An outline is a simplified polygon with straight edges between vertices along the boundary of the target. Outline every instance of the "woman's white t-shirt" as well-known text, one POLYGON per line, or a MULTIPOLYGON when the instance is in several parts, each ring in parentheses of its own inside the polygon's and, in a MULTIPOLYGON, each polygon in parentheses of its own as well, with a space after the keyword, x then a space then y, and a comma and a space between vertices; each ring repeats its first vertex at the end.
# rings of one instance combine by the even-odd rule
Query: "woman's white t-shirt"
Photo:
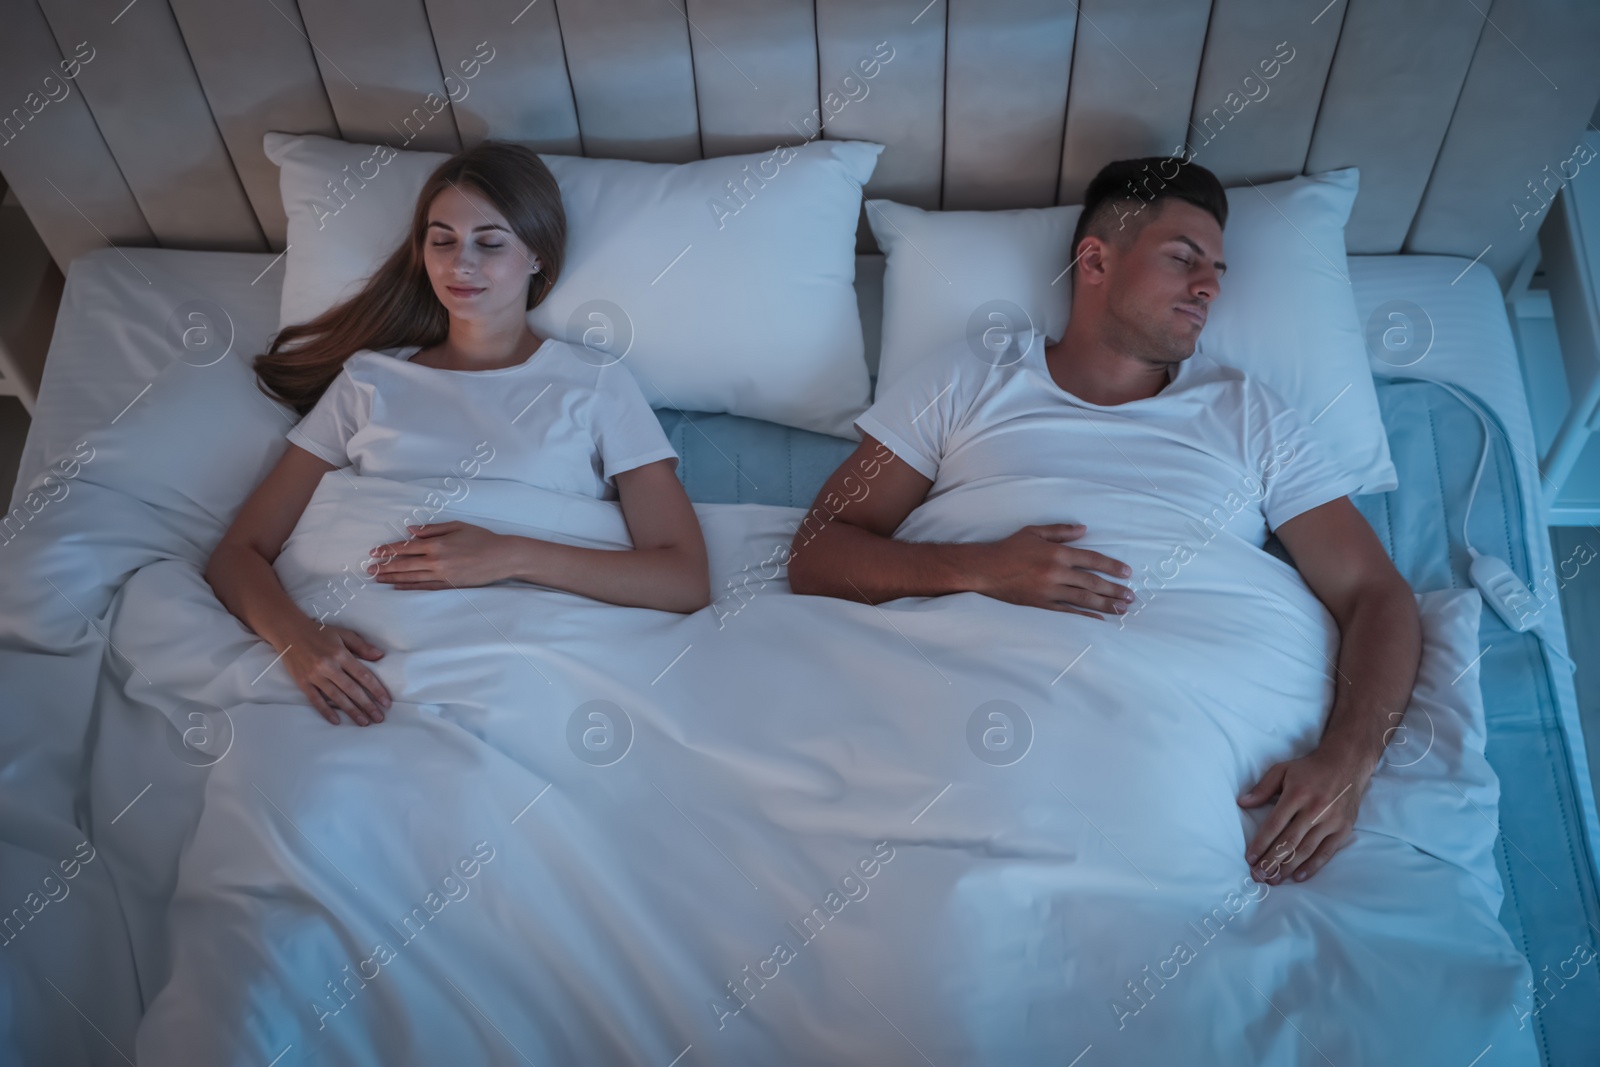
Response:
POLYGON ((617 499, 614 475, 658 460, 678 457, 631 373, 620 364, 599 365, 585 360, 567 343, 551 337, 522 364, 479 372, 444 369, 409 362, 421 346, 359 351, 350 358, 311 411, 286 434, 288 440, 337 467, 352 467, 355 473, 403 481, 436 478, 456 473, 463 461, 482 460, 484 443, 493 448, 493 462, 482 466, 483 476, 610 500, 617 499))

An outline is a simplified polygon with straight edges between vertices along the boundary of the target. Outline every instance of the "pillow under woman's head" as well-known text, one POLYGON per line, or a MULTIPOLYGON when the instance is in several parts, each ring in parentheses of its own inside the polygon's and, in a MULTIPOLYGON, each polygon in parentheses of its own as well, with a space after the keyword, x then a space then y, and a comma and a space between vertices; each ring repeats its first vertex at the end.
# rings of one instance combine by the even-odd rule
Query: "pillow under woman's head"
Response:
MULTIPOLYGON (((539 155, 525 146, 489 140, 437 162, 415 193, 405 218, 409 220, 375 268, 361 277, 346 280, 332 303, 306 321, 283 325, 266 352, 255 360, 255 371, 271 394, 306 414, 354 352, 412 345, 432 347, 447 340, 452 314, 497 320, 503 312, 527 313, 551 293, 565 260, 567 225, 559 185, 539 155)), ((334 210, 318 199, 308 205, 320 228, 336 222, 344 203, 334 210)), ((374 166, 397 153, 381 145, 374 166)), ((344 192, 353 198, 363 188, 351 185, 344 192)))
MULTIPOLYGON (((852 421, 868 404, 870 387, 854 286, 855 244, 863 184, 870 178, 883 146, 859 141, 819 140, 760 153, 670 164, 541 155, 559 185, 568 230, 559 281, 528 313, 529 325, 540 334, 597 349, 628 366, 653 406, 732 413, 853 438, 852 421)), ((277 164, 289 231, 280 326, 306 322, 363 285, 400 241, 423 184, 446 155, 340 142, 325 137, 267 133, 265 153, 277 164)))

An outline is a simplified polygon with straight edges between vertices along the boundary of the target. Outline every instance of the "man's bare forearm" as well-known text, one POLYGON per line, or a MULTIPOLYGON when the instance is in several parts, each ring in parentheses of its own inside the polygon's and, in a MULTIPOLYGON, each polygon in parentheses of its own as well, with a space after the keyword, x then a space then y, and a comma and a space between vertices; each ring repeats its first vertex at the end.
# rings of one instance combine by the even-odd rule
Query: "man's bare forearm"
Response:
POLYGON ((1369 777, 1376 770, 1388 742, 1403 735, 1397 731, 1410 700, 1418 672, 1421 650, 1421 625, 1413 593, 1403 580, 1387 584, 1358 598, 1346 620, 1341 620, 1341 640, 1336 677, 1336 695, 1320 745, 1345 754, 1369 777))
POLYGON ((809 529, 803 524, 795 540, 789 564, 789 583, 794 593, 831 596, 876 604, 901 597, 933 596, 970 591, 983 592, 982 565, 993 547, 987 543, 901 542, 836 519, 809 529))

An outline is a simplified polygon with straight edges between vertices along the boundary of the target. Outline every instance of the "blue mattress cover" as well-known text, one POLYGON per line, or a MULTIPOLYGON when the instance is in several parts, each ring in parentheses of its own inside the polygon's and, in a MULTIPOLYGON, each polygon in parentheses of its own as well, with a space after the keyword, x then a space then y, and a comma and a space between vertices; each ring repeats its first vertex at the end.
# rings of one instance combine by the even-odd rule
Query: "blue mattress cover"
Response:
MULTIPOLYGON (((1487 755, 1501 781, 1497 861, 1505 891, 1500 920, 1529 961, 1536 988, 1505 1008, 1533 1027, 1546 1066, 1600 1064, 1600 958, 1580 965, 1577 948, 1600 955, 1600 898, 1572 761, 1560 719, 1552 660, 1535 634, 1513 632, 1486 606, 1480 626, 1480 678, 1487 718, 1487 755)), ((1417 592, 1471 587, 1461 523, 1484 432, 1475 414, 1447 391, 1429 382, 1379 381, 1377 391, 1401 485, 1392 492, 1354 498, 1403 575, 1417 592)), ((730 415, 662 410, 656 413, 680 458, 678 473, 693 501, 704 503, 747 503, 808 507, 830 473, 853 451, 857 442, 730 415)), ((1526 584, 1533 588, 1532 563, 1521 516, 1521 495, 1507 438, 1496 430, 1468 527, 1474 549, 1506 559, 1526 584)))

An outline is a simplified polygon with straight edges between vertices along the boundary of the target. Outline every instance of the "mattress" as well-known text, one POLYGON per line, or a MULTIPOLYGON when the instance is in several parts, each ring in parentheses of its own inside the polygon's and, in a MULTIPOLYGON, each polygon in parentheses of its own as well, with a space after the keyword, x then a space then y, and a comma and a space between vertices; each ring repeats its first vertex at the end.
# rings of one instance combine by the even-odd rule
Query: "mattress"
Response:
MULTIPOLYGON (((1478 421, 1458 400, 1427 380, 1452 382, 1480 399, 1495 415, 1494 447, 1468 524, 1475 548, 1504 556, 1531 587, 1553 567, 1538 512, 1532 431, 1514 351, 1492 275, 1453 257, 1353 257, 1351 272, 1363 318, 1386 325, 1395 305, 1427 326, 1431 339, 1421 359, 1374 359, 1380 399, 1402 485, 1393 492, 1356 500, 1415 589, 1467 588, 1461 512, 1477 458, 1478 421)), ((1596 966, 1567 973, 1576 946, 1594 947, 1600 923, 1594 861, 1599 839, 1558 605, 1550 604, 1549 649, 1534 634, 1514 634, 1486 611, 1482 629, 1482 681, 1489 722, 1488 755, 1501 779, 1499 866, 1506 893, 1500 920, 1527 957, 1541 989, 1538 1010, 1528 1016, 1546 1064, 1592 1062, 1600 1043, 1600 1023, 1589 1009, 1600 997, 1596 966)), ((278 279, 270 255, 106 250, 74 263, 17 484, 20 492, 47 464, 136 404, 144 386, 172 357, 175 330, 202 301, 221 342, 258 351, 276 319, 278 279)), ((84 736, 95 748, 89 801, 77 820, 115 853, 115 823, 130 811, 166 826, 170 855, 120 858, 115 891, 122 909, 158 909, 171 887, 166 866, 183 843, 202 769, 172 760, 171 727, 135 699, 136 673, 109 655, 110 677, 129 684, 101 684, 98 718, 84 736), (169 752, 169 774, 151 781, 142 769, 159 749, 169 752)), ((725 415, 663 411, 658 414, 681 458, 679 473, 696 501, 804 506, 855 443, 725 415)), ((164 978, 161 944, 102 949, 103 983, 74 993, 74 1008, 112 1036, 82 1035, 81 1062, 98 1062, 110 1041, 126 1049, 139 1008, 116 994, 124 974, 146 1003, 164 978)), ((71 1022, 73 1013, 59 1003, 40 999, 40 1009, 71 1022)), ((863 287, 863 319, 878 321, 873 292, 863 287)), ((101 660, 78 650, 77 673, 101 660)))
MULTIPOLYGON (((1480 622, 1480 680, 1488 723, 1486 753, 1502 784, 1496 862, 1506 894, 1499 918, 1529 961, 1539 988, 1522 1003, 1546 1064, 1594 1063, 1600 1052, 1600 976, 1594 966, 1576 966, 1575 949, 1594 949, 1600 924, 1593 852, 1588 845, 1593 816, 1580 734, 1569 734, 1571 674, 1531 633, 1514 633, 1486 607, 1480 622)), ((1479 453, 1460 443, 1481 441, 1479 420, 1465 405, 1437 385, 1426 381, 1395 381, 1378 385, 1379 400, 1402 485, 1393 492, 1354 498, 1402 573, 1417 591, 1471 587, 1461 529, 1465 517, 1473 548, 1506 559, 1525 581, 1538 570, 1540 552, 1549 548, 1541 529, 1532 539, 1520 519, 1525 483, 1518 480, 1516 456, 1506 436, 1495 432, 1482 486, 1468 518, 1463 512, 1479 453)))

